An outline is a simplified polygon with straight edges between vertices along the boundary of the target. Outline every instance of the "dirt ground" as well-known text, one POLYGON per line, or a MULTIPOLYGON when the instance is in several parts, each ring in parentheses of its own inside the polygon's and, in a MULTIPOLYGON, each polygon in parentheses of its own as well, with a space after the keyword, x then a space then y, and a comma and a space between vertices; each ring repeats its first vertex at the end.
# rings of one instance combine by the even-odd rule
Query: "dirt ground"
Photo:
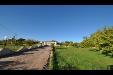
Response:
POLYGON ((23 52, 23 53, 8 57, 2 58, 0 58, 0 70, 44 70, 44 66, 46 71, 46 66, 45 65, 47 64, 50 52, 51 47, 42 47, 44 48, 39 48, 35 49, 25 52, 23 52))

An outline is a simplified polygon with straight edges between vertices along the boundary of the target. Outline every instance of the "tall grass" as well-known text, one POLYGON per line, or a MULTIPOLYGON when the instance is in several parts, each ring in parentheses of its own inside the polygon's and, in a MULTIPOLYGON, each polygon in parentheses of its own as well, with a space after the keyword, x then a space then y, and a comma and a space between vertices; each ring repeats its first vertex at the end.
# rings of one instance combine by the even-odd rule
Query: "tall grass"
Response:
POLYGON ((108 65, 113 65, 113 58, 108 57, 110 56, 105 56, 100 54, 97 52, 89 51, 92 49, 90 48, 78 48, 70 47, 66 48, 62 47, 57 47, 56 52, 57 50, 57 55, 58 67, 56 67, 60 70, 106 70, 108 65))

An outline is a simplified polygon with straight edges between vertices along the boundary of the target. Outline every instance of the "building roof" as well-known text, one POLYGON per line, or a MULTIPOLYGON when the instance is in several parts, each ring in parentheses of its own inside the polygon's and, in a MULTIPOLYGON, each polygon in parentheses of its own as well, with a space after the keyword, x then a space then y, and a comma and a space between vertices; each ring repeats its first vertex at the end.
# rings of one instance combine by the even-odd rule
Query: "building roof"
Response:
POLYGON ((52 40, 50 41, 40 41, 43 42, 57 42, 59 41, 52 40))
POLYGON ((59 42, 57 41, 42 41, 45 42, 59 42))

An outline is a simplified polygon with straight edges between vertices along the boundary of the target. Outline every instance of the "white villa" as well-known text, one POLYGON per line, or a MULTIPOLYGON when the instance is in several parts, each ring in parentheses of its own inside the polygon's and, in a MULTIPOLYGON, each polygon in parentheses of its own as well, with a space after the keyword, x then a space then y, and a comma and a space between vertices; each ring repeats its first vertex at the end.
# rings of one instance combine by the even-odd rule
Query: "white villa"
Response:
POLYGON ((52 44, 56 45, 54 46, 59 46, 58 42, 56 41, 42 41, 39 43, 42 43, 42 45, 49 45, 50 46, 52 44))

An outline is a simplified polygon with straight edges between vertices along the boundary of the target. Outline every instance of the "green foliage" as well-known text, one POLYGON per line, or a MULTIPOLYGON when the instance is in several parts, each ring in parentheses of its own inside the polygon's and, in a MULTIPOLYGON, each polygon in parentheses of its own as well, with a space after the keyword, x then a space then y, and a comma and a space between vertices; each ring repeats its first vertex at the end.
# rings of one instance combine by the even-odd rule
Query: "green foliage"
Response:
POLYGON ((106 27, 102 28, 101 30, 99 30, 96 32, 92 34, 91 35, 90 37, 86 38, 80 43, 82 45, 80 46, 86 48, 91 47, 95 47, 99 49, 100 50, 104 50, 104 52, 107 56, 107 52, 108 53, 113 50, 113 27, 106 27), (106 52, 105 53, 105 51, 106 51, 106 52))
POLYGON ((34 40, 28 39, 18 38, 20 39, 15 39, 15 37, 13 37, 13 38, 5 40, 0 40, 0 48, 8 48, 13 50, 17 50, 18 48, 22 46, 27 46, 25 47, 29 46, 32 46, 39 43, 39 42, 34 40))
POLYGON ((85 38, 80 44, 81 47, 85 48, 94 47, 94 44, 92 39, 90 38, 85 38))
POLYGON ((36 44, 36 42, 32 40, 28 39, 28 41, 27 39, 25 44, 29 45, 27 46, 31 46, 35 44, 36 44))
POLYGON ((68 47, 68 46, 79 47, 79 43, 70 41, 64 41, 66 42, 62 42, 61 45, 68 47))
POLYGON ((1 40, 0 41, 0 45, 4 45, 5 42, 7 45, 17 45, 18 47, 18 45, 22 46, 27 45, 32 46, 30 45, 38 44, 40 42, 38 41, 37 41, 29 39, 25 39, 21 38, 17 39, 11 38, 13 39, 1 40))

